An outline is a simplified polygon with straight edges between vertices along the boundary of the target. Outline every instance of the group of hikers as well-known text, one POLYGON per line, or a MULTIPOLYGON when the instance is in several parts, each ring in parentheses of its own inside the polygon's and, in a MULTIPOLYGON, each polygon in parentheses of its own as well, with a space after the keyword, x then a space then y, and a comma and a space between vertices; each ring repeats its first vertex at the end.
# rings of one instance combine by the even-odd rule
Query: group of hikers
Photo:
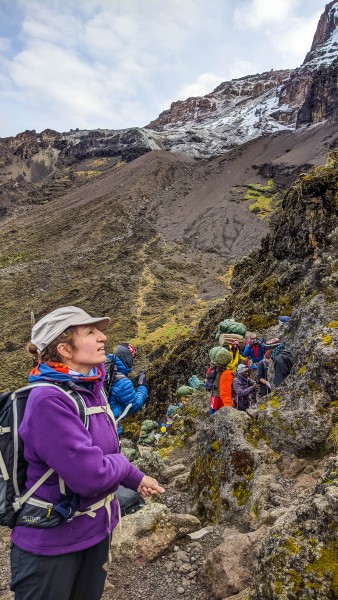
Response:
POLYGON ((228 333, 219 335, 219 341, 221 345, 211 349, 209 356, 211 360, 205 374, 205 386, 210 392, 210 414, 213 414, 222 407, 233 407, 245 412, 259 397, 263 397, 271 392, 272 387, 277 387, 290 373, 293 363, 293 358, 291 353, 280 339, 275 337, 265 341, 254 332, 245 342, 243 336, 235 333, 231 338, 232 330, 237 331, 240 325, 243 329, 243 334, 246 330, 244 326, 229 319, 224 323, 228 333), (272 359, 273 369, 272 386, 270 381, 269 366, 272 359))
MULTIPOLYGON (((49 313, 33 325, 28 351, 35 361, 25 388, 0 396, 0 433, 9 435, 8 442, 3 443, 0 435, 0 524, 12 526, 11 563, 11 589, 18 600, 100 600, 106 577, 111 534, 121 517, 120 504, 127 490, 143 498, 165 492, 156 480, 142 472, 122 454, 119 438, 122 430, 120 422, 128 412, 140 411, 148 395, 145 372, 141 371, 134 380, 130 378, 136 353, 135 347, 127 342, 120 343, 113 354, 106 354, 105 345, 107 339, 104 333, 110 322, 110 317, 93 317, 77 306, 66 306, 49 313), (25 467, 20 469, 22 456, 25 467)), ((210 390, 210 414, 225 406, 233 406, 245 412, 257 393, 262 397, 269 393, 271 388, 268 372, 270 358, 274 365, 273 385, 278 386, 288 374, 292 366, 292 356, 278 337, 265 341, 254 334, 244 343, 244 337, 231 331, 234 321, 230 319, 226 325, 231 332, 219 335, 219 345, 210 351, 210 362, 202 388, 210 390)))

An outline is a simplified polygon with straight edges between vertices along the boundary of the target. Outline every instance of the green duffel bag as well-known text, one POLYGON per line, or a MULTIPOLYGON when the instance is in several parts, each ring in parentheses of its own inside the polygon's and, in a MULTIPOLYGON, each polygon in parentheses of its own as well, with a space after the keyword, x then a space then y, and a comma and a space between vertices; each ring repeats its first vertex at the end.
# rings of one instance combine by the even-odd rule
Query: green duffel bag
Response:
POLYGON ((209 351, 209 357, 211 361, 215 364, 219 366, 226 366, 230 363, 233 358, 232 353, 225 348, 221 346, 216 346, 209 351))
POLYGON ((178 397, 184 397, 192 395, 196 390, 192 387, 186 385, 182 385, 177 389, 176 393, 178 397))
POLYGON ((220 322, 218 326, 218 330, 223 333, 233 333, 245 336, 247 329, 244 324, 235 321, 231 319, 227 319, 221 322, 220 322))
POLYGON ((205 386, 203 381, 201 381, 197 375, 192 375, 188 380, 188 385, 196 390, 201 390, 205 389, 205 386))

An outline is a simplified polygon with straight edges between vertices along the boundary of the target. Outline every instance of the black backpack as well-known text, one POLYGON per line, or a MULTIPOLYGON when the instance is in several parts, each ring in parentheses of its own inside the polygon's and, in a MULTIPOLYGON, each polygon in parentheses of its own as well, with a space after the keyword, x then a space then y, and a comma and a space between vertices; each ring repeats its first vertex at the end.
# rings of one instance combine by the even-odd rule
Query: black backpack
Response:
POLYGON ((39 382, 30 384, 13 392, 6 392, 0 395, 0 525, 14 527, 20 510, 22 506, 46 480, 53 473, 53 469, 49 469, 23 497, 26 480, 27 464, 24 457, 23 442, 18 434, 18 430, 23 418, 29 393, 35 387, 41 386, 56 387, 68 396, 75 404, 82 422, 88 429, 89 421, 85 403, 80 393, 74 389, 72 382, 67 382, 58 384, 49 382, 39 382))
POLYGON ((118 371, 117 365, 115 361, 116 356, 112 354, 112 358, 108 360, 105 364, 106 374, 104 384, 104 389, 109 401, 112 386, 117 380, 122 379, 127 377, 118 371))

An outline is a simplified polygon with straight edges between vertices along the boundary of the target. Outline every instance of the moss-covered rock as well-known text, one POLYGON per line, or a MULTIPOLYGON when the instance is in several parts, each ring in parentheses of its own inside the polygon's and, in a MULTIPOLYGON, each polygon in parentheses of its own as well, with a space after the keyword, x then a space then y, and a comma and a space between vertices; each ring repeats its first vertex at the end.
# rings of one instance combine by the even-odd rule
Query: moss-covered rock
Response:
POLYGON ((337 540, 338 520, 338 459, 333 459, 326 473, 307 500, 302 499, 283 517, 276 522, 265 542, 260 556, 253 600, 291 600, 300 599, 333 600, 338 598, 338 544, 337 540))
POLYGON ((193 462, 189 480, 196 507, 202 519, 218 523, 225 523, 230 526, 235 526, 244 531, 253 528, 257 528, 261 522, 259 514, 266 506, 275 468, 273 454, 262 437, 260 441, 260 450, 248 437, 250 419, 246 414, 231 408, 223 408, 213 415, 199 435, 197 451, 193 462))

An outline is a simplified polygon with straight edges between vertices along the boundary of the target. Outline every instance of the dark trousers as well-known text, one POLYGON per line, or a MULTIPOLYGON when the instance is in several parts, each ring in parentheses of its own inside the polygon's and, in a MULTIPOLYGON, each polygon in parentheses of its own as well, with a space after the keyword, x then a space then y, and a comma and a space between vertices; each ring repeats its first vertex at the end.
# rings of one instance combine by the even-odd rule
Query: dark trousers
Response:
POLYGON ((11 567, 12 573, 11 590, 15 592, 15 600, 100 600, 103 592, 107 571, 107 566, 109 539, 108 537, 97 545, 82 551, 55 556, 47 556, 35 555, 25 551, 12 544, 11 549, 11 567))

